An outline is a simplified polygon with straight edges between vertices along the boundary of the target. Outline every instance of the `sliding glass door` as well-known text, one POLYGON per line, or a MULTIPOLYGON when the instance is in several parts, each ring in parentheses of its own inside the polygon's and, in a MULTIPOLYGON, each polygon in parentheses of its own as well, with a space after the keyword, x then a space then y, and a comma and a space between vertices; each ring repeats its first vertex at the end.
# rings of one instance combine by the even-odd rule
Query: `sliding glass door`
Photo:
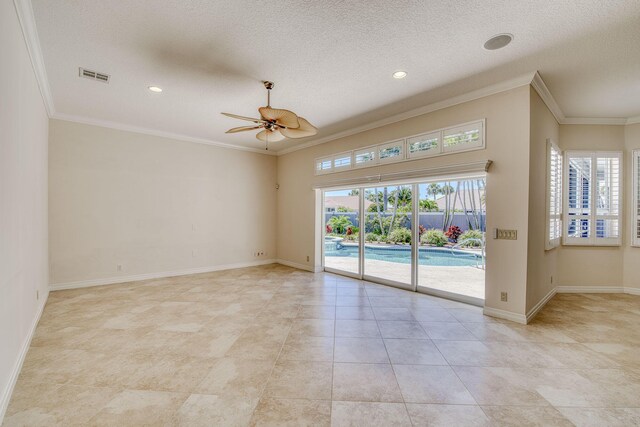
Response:
POLYGON ((454 179, 442 179, 325 191, 323 199, 323 211, 324 265, 326 270, 402 288, 445 296, 479 304, 484 301, 486 212, 485 205, 485 176, 454 179))
POLYGON ((391 186, 364 188, 364 225, 365 229, 364 238, 364 277, 370 279, 380 279, 384 282, 392 282, 403 287, 412 287, 412 264, 413 220, 412 185, 397 185, 391 186))
POLYGON ((417 289, 444 295, 457 295, 471 302, 476 302, 485 298, 485 253, 484 249, 486 224, 485 193, 485 182, 484 177, 469 179, 458 179, 418 184, 418 193, 420 249, 418 258, 417 289))
POLYGON ((360 198, 360 190, 356 188, 343 190, 325 191, 323 199, 324 249, 324 265, 325 269, 348 273, 352 275, 360 275, 360 198))

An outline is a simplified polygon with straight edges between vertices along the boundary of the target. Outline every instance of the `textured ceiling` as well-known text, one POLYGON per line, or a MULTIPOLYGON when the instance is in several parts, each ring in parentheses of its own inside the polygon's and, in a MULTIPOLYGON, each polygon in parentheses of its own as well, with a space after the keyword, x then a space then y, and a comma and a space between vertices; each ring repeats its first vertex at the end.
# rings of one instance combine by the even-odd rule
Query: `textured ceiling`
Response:
MULTIPOLYGON (((262 79, 275 81, 272 106, 291 109, 320 128, 319 138, 538 70, 567 117, 631 117, 640 115, 640 2, 636 0, 445 1, 379 0, 360 1, 316 0, 245 1, 175 0, 32 0, 43 55, 57 113, 257 148, 263 145, 250 133, 227 135, 224 130, 244 123, 219 115, 223 111, 256 117, 258 107, 266 103, 262 79), (488 37, 505 31, 514 34, 515 40, 504 50, 486 52, 481 46, 488 37), (78 66, 112 75, 109 85, 78 77, 78 66), (409 72, 405 80, 390 78, 398 68, 409 72), (162 95, 147 91, 149 84, 164 88, 162 95)), ((275 150, 292 147, 306 140, 288 140, 272 145, 275 150)))

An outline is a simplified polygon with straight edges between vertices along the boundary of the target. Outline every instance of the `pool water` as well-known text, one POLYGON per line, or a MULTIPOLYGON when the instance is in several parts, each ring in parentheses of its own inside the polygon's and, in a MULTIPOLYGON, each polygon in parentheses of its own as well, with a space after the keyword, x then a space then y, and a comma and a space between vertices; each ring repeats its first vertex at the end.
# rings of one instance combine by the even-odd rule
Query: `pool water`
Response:
MULTIPOLYGON (((482 256, 474 253, 458 250, 427 248, 419 248, 419 265, 440 266, 477 266, 482 263, 482 256)), ((385 247, 365 246, 365 259, 391 262, 407 264, 411 264, 411 249, 408 247, 385 247)), ((347 246, 331 244, 325 244, 325 257, 345 257, 358 258, 359 247, 355 246, 347 246)))

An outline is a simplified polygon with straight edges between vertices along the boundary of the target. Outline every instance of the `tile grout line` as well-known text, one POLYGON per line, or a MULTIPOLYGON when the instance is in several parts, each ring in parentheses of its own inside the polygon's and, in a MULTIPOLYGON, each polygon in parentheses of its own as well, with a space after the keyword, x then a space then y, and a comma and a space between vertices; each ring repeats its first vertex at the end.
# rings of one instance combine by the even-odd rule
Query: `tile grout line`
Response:
POLYGON ((377 326, 380 333, 381 339, 386 352, 393 375, 400 394, 405 411, 410 422, 412 426, 415 426, 414 422, 408 410, 407 404, 403 393, 396 375, 395 369, 390 357, 385 341, 381 333, 377 317, 375 311, 371 305, 369 294, 365 285, 364 287, 365 293, 373 314, 377 326))
POLYGON ((333 320, 334 324, 333 339, 332 359, 331 366, 332 373, 331 374, 331 393, 330 397, 329 420, 330 424, 332 423, 333 413, 333 391, 334 387, 335 365, 335 359, 336 339, 337 317, 337 279, 336 281, 336 293, 334 301, 334 313, 333 320))
MULTIPOLYGON (((284 339, 281 345, 277 356, 275 359, 269 375, 266 380, 262 391, 258 397, 256 405, 253 410, 249 419, 251 420, 256 412, 265 393, 269 382, 271 379, 275 370, 276 365, 291 331, 292 325, 290 325, 287 334, 284 339)), ((265 303, 265 306, 268 305, 269 301, 276 295, 284 285, 282 282, 279 287, 274 291, 271 299, 265 303)), ((296 304, 298 305, 298 310, 296 313, 296 317, 300 309, 300 304, 296 304)))

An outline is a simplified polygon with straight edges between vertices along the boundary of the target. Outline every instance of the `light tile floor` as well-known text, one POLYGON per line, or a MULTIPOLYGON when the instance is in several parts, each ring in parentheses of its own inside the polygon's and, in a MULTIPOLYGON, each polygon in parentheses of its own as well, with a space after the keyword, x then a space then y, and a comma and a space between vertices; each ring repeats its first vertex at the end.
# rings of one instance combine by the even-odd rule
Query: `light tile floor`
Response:
POLYGON ((517 425, 640 425, 640 297, 625 295, 557 295, 531 325, 523 326, 483 316, 477 307, 328 274, 314 274, 274 265, 261 267, 51 293, 4 420, 4 425, 124 426, 129 425, 244 426, 290 426, 517 425))

